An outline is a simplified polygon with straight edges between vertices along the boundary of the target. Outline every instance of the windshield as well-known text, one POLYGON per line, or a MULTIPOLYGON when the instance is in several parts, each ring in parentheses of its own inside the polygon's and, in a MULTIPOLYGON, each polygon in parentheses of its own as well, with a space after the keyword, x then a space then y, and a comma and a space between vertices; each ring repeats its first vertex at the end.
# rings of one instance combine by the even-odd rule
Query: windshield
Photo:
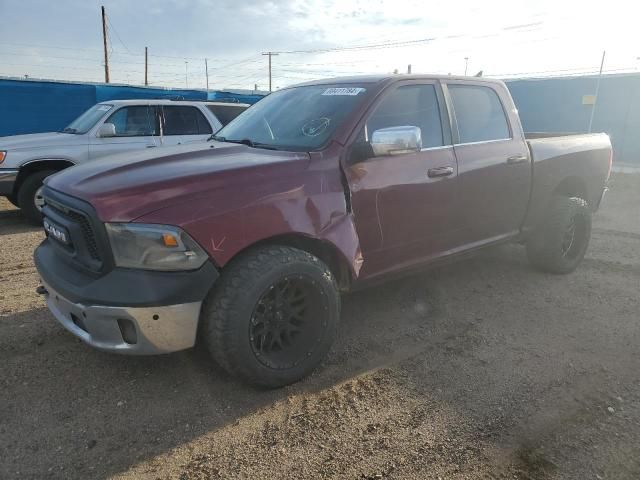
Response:
POLYGON ((107 112, 113 108, 113 105, 103 104, 97 104, 90 108, 77 118, 64 129, 61 131, 66 133, 83 134, 90 130, 95 125, 98 120, 104 116, 107 112))
POLYGON ((348 115, 362 100, 367 89, 357 86, 349 86, 341 85, 317 85, 296 87, 276 92, 268 96, 244 112, 215 135, 214 139, 226 141, 246 143, 253 146, 304 151, 318 149, 324 145, 348 115))

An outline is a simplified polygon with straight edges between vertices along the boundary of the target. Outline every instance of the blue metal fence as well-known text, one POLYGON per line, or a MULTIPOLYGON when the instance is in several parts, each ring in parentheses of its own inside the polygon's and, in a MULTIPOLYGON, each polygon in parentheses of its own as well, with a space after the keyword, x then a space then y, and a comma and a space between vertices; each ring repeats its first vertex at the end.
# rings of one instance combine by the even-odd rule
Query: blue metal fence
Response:
POLYGON ((232 92, 225 92, 197 90, 168 89, 148 87, 136 87, 120 85, 90 84, 47 81, 0 79, 0 136, 61 130, 83 112, 96 103, 108 100, 144 98, 178 98, 186 100, 204 100, 231 99, 244 103, 256 103, 263 95, 232 92))
MULTIPOLYGON (((587 132, 592 111, 594 107, 593 102, 598 80, 597 76, 509 80, 507 84, 517 106, 525 131, 564 132, 587 132)), ((592 132, 605 132, 610 135, 614 148, 614 164, 640 167, 640 127, 640 74, 602 75, 592 128, 592 132)))
MULTIPOLYGON (((0 79, 0 136, 59 130, 95 103, 112 99, 177 97, 189 100, 234 100, 245 103, 256 103, 263 95, 223 91, 186 90, 99 84, 88 84, 23 80, 0 79)), ((512 94, 526 131, 567 132, 587 132, 598 76, 508 80, 507 84, 512 94)), ((620 74, 602 76, 592 131, 597 132, 604 131, 611 136, 614 147, 614 160, 616 164, 640 167, 640 100, 640 74, 620 74)))

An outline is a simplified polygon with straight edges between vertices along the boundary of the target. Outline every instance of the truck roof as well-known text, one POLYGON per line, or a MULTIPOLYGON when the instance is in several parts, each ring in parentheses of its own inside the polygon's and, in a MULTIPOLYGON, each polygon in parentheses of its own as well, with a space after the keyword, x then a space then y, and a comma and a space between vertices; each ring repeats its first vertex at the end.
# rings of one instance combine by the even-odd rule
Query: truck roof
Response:
POLYGON ((106 100, 98 103, 100 104, 123 105, 137 105, 141 104, 160 105, 188 105, 201 104, 208 105, 233 106, 249 107, 250 104, 230 102, 222 102, 199 100, 183 100, 161 99, 143 99, 106 100))
POLYGON ((362 75, 343 77, 328 78, 300 83, 291 86, 299 86, 333 84, 376 83, 401 81, 406 80, 471 80, 477 82, 496 83, 503 84, 501 80, 483 77, 462 76, 429 74, 386 74, 384 75, 362 75))

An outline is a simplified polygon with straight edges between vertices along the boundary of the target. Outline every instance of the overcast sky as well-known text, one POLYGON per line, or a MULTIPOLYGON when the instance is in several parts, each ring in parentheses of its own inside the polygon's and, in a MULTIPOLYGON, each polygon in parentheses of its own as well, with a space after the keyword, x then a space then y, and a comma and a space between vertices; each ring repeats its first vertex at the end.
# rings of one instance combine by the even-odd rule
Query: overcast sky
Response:
POLYGON ((0 0, 0 75, 91 81, 104 80, 100 5, 105 4, 109 21, 109 50, 112 82, 143 84, 144 46, 149 46, 149 82, 154 85, 205 88, 205 57, 209 62, 209 88, 268 88, 267 58, 260 54, 266 51, 292 52, 273 57, 273 87, 281 87, 308 79, 348 74, 404 72, 410 63, 415 73, 464 73, 467 56, 469 75, 482 69, 487 76, 570 74, 598 70, 603 49, 607 51, 605 71, 635 71, 640 65, 640 30, 637 26, 640 14, 636 2, 612 0, 605 2, 534 0, 486 1, 468 0, 293 0, 271 1, 245 0, 169 0, 165 1, 127 0, 0 0))

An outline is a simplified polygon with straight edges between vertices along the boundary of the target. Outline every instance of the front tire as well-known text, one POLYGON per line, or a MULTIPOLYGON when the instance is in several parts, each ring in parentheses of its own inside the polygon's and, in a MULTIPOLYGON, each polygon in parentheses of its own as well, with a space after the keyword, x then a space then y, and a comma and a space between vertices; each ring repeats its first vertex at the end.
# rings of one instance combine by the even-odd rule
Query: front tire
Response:
POLYGON ((231 262, 224 271, 205 301, 202 313, 202 334, 215 361, 230 374, 250 383, 271 388, 280 387, 297 381, 311 373, 325 357, 335 339, 340 312, 340 298, 336 282, 330 270, 321 260, 305 251, 285 246, 266 246, 251 250, 231 262))
POLYGON ((54 170, 42 170, 31 174, 21 183, 17 196, 17 203, 23 214, 27 219, 31 223, 38 225, 42 223, 42 215, 41 211, 42 205, 41 191, 44 179, 57 172, 54 170))
POLYGON ((591 212, 585 200, 575 197, 566 197, 558 196, 553 199, 546 219, 527 241, 527 252, 530 263, 539 270, 552 273, 563 274, 573 272, 581 262, 587 250, 591 234, 591 212))

